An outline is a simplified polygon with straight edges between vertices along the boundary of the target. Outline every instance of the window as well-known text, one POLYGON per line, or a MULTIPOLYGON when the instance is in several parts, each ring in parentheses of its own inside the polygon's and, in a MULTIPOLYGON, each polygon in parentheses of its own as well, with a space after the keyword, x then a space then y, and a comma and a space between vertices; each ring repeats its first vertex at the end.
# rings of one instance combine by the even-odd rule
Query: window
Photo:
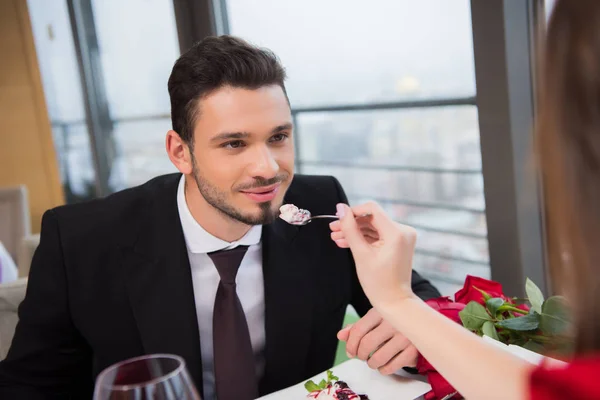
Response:
POLYGON ((157 175, 175 171, 164 150, 164 137, 170 126, 170 107, 167 86, 168 77, 179 51, 172 0, 132 0, 125 2, 114 0, 82 0, 76 3, 83 12, 74 19, 84 28, 88 41, 76 49, 67 1, 49 2, 41 0, 30 0, 29 5, 48 106, 53 123, 55 142, 60 158, 60 167, 69 203, 96 196, 96 185, 107 187, 110 192, 140 184, 157 175), (88 126, 90 116, 86 114, 85 101, 91 101, 91 112, 96 112, 100 121, 97 134, 104 146, 95 148, 96 156, 106 159, 107 171, 103 175, 93 163, 88 126), (86 76, 94 88, 84 96, 77 54, 89 54, 93 76, 86 76))
POLYGON ((172 0, 92 0, 94 21, 98 39, 100 58, 113 132, 116 152, 112 165, 109 184, 112 190, 118 190, 140 184, 158 175, 175 171, 166 154, 164 147, 165 134, 171 128, 170 117, 170 106, 167 85, 168 78, 174 62, 179 57, 179 51, 172 0))
POLYGON ((379 201, 397 220, 417 227, 419 234, 415 268, 435 283, 444 294, 452 294, 462 283, 466 274, 490 277, 477 110, 475 103, 475 85, 470 7, 469 1, 421 0, 329 1, 278 2, 266 0, 227 0, 230 32, 274 51, 281 59, 288 72, 288 89, 297 128, 297 164, 299 173, 335 175, 340 181, 353 204, 372 199, 379 201))
POLYGON ((66 2, 49 2, 45 0, 29 0, 28 4, 35 42, 49 115, 52 125, 54 141, 57 152, 61 177, 67 202, 72 202, 95 197, 95 176, 88 130, 85 120, 85 109, 80 76, 66 2))
POLYGON ((471 25, 469 0, 446 1, 442 0, 375 0, 367 2, 356 0, 311 0, 288 2, 268 0, 227 0, 227 8, 231 33, 273 50, 282 60, 289 73, 288 91, 294 107, 356 103, 364 103, 408 99, 471 96, 475 91, 471 25))

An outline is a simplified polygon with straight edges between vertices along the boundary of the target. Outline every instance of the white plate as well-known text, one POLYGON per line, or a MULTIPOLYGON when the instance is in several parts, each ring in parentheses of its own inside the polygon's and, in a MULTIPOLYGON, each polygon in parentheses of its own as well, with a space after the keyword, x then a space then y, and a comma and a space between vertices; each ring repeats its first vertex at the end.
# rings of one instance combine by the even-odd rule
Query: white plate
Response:
MULTIPOLYGON (((370 400, 412 400, 421 396, 431 390, 431 386, 427 383, 417 380, 398 375, 386 376, 381 375, 379 372, 368 367, 366 363, 360 360, 352 359, 332 368, 333 373, 341 380, 347 383, 352 390, 359 394, 367 394, 370 400)), ((260 398, 259 400, 299 400, 306 399, 308 393, 304 387, 304 381, 298 384, 260 398)), ((310 379, 318 383, 322 379, 326 379, 326 371, 310 379)))

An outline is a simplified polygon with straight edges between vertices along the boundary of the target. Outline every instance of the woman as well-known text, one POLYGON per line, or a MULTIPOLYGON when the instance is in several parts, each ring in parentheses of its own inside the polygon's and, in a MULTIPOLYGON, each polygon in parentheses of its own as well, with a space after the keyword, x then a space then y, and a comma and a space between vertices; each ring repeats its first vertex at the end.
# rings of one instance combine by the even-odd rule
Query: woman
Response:
POLYGON ((551 271, 554 280, 570 300, 574 309, 576 333, 576 357, 567 367, 533 366, 487 343, 430 308, 412 293, 410 284, 411 266, 416 237, 412 228, 394 223, 376 204, 368 204, 352 208, 342 205, 338 207, 339 221, 332 224, 332 239, 341 247, 350 247, 356 262, 358 276, 368 297, 383 317, 410 340, 427 360, 467 399, 600 399, 600 247, 597 243, 600 239, 600 0, 558 0, 550 21, 540 85, 537 155, 544 183, 551 271), (368 221, 357 222, 351 215, 373 214, 368 221))

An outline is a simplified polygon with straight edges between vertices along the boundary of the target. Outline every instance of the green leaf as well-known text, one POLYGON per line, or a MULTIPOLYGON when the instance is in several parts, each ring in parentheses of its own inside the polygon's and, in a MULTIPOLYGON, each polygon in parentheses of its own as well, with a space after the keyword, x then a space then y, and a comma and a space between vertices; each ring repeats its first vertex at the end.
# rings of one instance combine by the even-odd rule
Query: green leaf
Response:
POLYGON ((305 388, 309 393, 315 391, 321 390, 321 389, 314 381, 310 380, 306 382, 304 386, 305 388))
POLYGON ((543 345, 532 340, 530 340, 522 346, 524 348, 537 353, 540 354, 544 355, 545 349, 543 345))
POLYGON ((472 331, 476 331, 480 329, 486 321, 491 321, 491 318, 483 306, 475 301, 471 301, 463 310, 459 312, 462 323, 464 327, 472 331))
POLYGON ((330 370, 328 370, 327 373, 327 379, 328 383, 333 383, 339 380, 340 379, 336 376, 332 374, 334 373, 330 370))
POLYGON ((334 383, 340 379, 336 376, 335 376, 331 370, 327 370, 327 380, 323 379, 320 381, 318 385, 313 381, 311 380, 305 383, 304 387, 305 387, 307 391, 312 392, 317 390, 321 390, 327 388, 327 387, 330 383, 334 383))
POLYGON ((504 304, 504 300, 501 298, 492 298, 486 301, 486 305, 492 316, 494 317, 496 316, 498 312, 498 308, 504 304))
POLYGON ((324 389, 331 383, 334 383, 339 380, 339 378, 333 374, 332 370, 328 370, 327 373, 327 380, 323 379, 320 381, 318 385, 313 381, 311 380, 305 383, 304 387, 305 387, 307 391, 311 392, 324 389))
POLYGON ((543 313, 542 312, 542 305, 544 302, 544 297, 541 291, 536 284, 527 277, 526 284, 526 292, 530 302, 532 306, 531 309, 539 314, 543 313))
POLYGON ((484 335, 488 336, 498 341, 500 341, 496 329, 492 321, 486 321, 483 325, 482 330, 484 335))
POLYGON ((569 322, 568 312, 565 299, 560 296, 552 296, 543 303, 539 327, 545 335, 559 335, 565 332, 568 328, 570 321, 569 322))
POLYGON ((495 326, 516 331, 529 331, 537 329, 539 325, 540 319, 540 315, 535 312, 533 312, 525 316, 508 319, 497 322, 495 326))

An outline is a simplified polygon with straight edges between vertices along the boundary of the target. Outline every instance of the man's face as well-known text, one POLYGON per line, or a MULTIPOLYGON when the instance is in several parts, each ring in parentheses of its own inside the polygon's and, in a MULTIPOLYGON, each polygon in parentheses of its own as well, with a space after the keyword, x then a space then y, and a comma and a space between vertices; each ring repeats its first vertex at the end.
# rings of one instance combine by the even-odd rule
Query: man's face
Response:
POLYGON ((294 157, 293 130, 290 108, 285 93, 279 85, 272 85, 253 90, 228 87, 224 87, 198 102, 199 112, 194 131, 194 142, 192 155, 193 167, 193 175, 201 194, 208 204, 227 216, 248 225, 258 225, 271 222, 277 215, 293 176, 294 157))

